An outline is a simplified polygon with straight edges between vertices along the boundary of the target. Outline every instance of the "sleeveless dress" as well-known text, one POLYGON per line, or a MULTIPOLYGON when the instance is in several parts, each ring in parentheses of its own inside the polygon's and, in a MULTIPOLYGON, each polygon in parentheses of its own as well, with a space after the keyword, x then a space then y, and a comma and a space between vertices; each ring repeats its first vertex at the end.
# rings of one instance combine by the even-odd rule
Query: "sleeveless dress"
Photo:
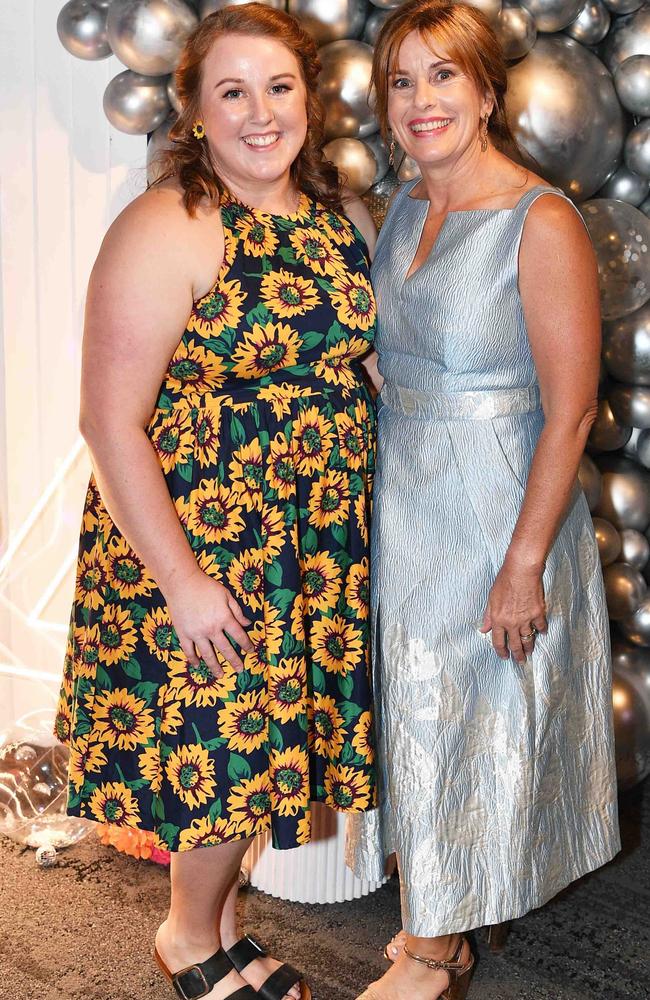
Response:
POLYGON ((114 525, 91 478, 84 510, 72 619, 55 731, 70 748, 69 813, 102 822, 155 831, 158 845, 177 851, 254 836, 272 827, 274 846, 289 849, 310 839, 310 801, 317 800, 343 811, 365 810, 375 804, 368 654, 368 523, 374 458, 375 406, 363 382, 359 362, 374 338, 375 312, 365 241, 349 221, 303 195, 297 213, 279 217, 248 208, 226 193, 221 208, 225 239, 224 261, 212 291, 194 304, 187 328, 169 364, 148 429, 181 523, 202 571, 229 588, 252 623, 247 630, 255 646, 239 675, 229 665, 217 680, 202 661, 195 669, 182 653, 162 595, 149 572, 114 525))
POLYGON ((427 214, 428 202, 410 197, 415 181, 397 196, 382 230, 372 272, 379 313, 377 348, 385 385, 380 395, 372 551, 373 626, 380 808, 362 819, 350 819, 349 863, 364 879, 380 878, 387 855, 396 852, 400 876, 404 928, 413 935, 430 937, 506 921, 542 904, 571 881, 608 861, 619 849, 614 758, 608 620, 598 553, 587 504, 578 484, 547 562, 544 578, 549 628, 525 665, 500 659, 479 629, 490 590, 504 558, 522 503, 530 464, 544 420, 518 287, 518 252, 527 211, 539 196, 564 196, 541 186, 528 191, 513 209, 449 213, 427 262, 407 280, 427 214))

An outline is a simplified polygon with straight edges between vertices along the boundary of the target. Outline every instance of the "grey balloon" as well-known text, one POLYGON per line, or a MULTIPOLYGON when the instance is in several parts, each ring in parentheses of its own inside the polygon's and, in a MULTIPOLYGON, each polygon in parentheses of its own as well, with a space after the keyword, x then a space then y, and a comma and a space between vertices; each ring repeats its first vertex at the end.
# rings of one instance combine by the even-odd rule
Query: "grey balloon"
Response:
POLYGON ((377 161, 371 149, 361 140, 348 137, 340 137, 329 142, 324 146, 323 151, 325 157, 337 166, 343 175, 348 186, 357 194, 361 195, 366 193, 372 185, 377 169, 377 161))
POLYGON ((170 105, 167 93, 167 78, 146 76, 127 70, 118 75, 110 81, 105 91, 103 101, 104 112, 113 126, 121 131, 131 134, 146 134, 155 130, 166 118, 170 110, 170 105))
POLYGON ((609 402, 615 417, 619 423, 642 429, 650 429, 650 387, 644 386, 635 386, 617 385, 609 391, 609 402))
POLYGON ((580 208, 591 237, 598 261, 602 315, 604 319, 615 319, 633 312, 641 307, 650 297, 650 220, 636 208, 624 202, 611 199, 598 199, 585 202, 580 208))
MULTIPOLYGON (((251 1, 249 0, 202 0, 199 4, 199 15, 201 20, 210 14, 229 6, 239 6, 251 1)), ((256 0, 265 6, 281 10, 285 10, 285 0, 256 0)))
POLYGON ((643 570, 648 562, 650 555, 650 544, 644 534, 634 529, 625 529, 620 533, 621 545, 621 560, 639 570, 643 570))
POLYGON ((389 169, 389 152, 379 132, 363 140, 364 144, 370 149, 377 163, 377 170, 374 178, 372 182, 373 186, 379 183, 386 175, 389 169))
POLYGON ((507 6, 501 10, 496 22, 495 30, 502 47, 506 59, 511 60, 518 59, 526 55, 534 46, 537 36, 537 30, 534 17, 525 7, 507 6))
MULTIPOLYGON (((645 179, 650 192, 650 119, 645 119, 635 126, 629 133, 625 142, 624 153, 626 166, 637 175, 645 179)), ((635 204, 640 205, 648 195, 647 190, 643 198, 635 204)))
POLYGON ((643 212, 646 216, 650 216, 650 197, 648 197, 640 206, 638 206, 639 210, 643 212))
POLYGON ((389 10, 372 9, 366 22, 363 34, 363 40, 369 44, 374 46, 377 40, 380 30, 390 13, 389 10))
POLYGON ((619 788, 623 790, 631 788, 646 777, 650 770, 650 709, 635 677, 621 668, 614 672, 612 693, 614 716, 614 730, 616 754, 616 764, 619 788))
POLYGON ((109 41, 114 52, 127 67, 137 73, 154 76, 170 73, 175 67, 188 35, 199 22, 193 9, 183 0, 113 0, 108 10, 107 25, 109 41))
POLYGON ((167 85, 167 94, 172 107, 179 115, 182 110, 182 106, 177 92, 175 76, 173 73, 169 79, 167 85))
POLYGON ((650 646, 650 595, 646 595, 633 615, 619 622, 619 628, 627 640, 637 646, 647 647, 650 646))
POLYGON ((650 303, 647 303, 638 310, 617 320, 608 322, 603 325, 603 358, 608 371, 619 381, 635 385, 650 386, 650 303))
POLYGON ((107 12, 88 0, 69 0, 60 11, 57 20, 57 31, 59 39, 66 50, 76 57, 86 60, 98 60, 108 57, 112 52, 108 41, 106 28, 107 12))
POLYGON ((583 45, 596 45, 604 39, 610 27, 611 17, 610 12, 601 0, 588 0, 575 20, 568 25, 565 30, 567 34, 583 45))
POLYGON ((598 504, 601 496, 602 486, 601 475, 596 465, 588 455, 583 454, 578 471, 578 477, 586 498, 590 511, 594 510, 598 504))
POLYGON ((646 4, 629 17, 617 19, 603 44, 602 58, 612 73, 622 62, 635 55, 650 55, 650 5, 646 4))
POLYGON ((650 55, 636 55, 627 59, 617 67, 614 76, 615 85, 619 99, 623 107, 635 115, 641 117, 650 116, 650 55))
POLYGON ((632 432, 629 439, 624 446, 622 450, 624 455, 635 460, 638 460, 637 449, 638 441, 639 437, 642 432, 639 428, 632 428, 632 432))
POLYGON ((605 0, 606 5, 612 13, 618 16, 632 13, 639 9, 643 4, 645 0, 605 0))
POLYGON ((639 571, 622 562, 615 562, 603 568, 603 572, 609 617, 616 621, 629 617, 636 611, 647 592, 647 586, 643 577, 639 571))
POLYGON ((565 28, 577 18, 585 0, 526 0, 521 4, 528 9, 534 18, 538 31, 543 32, 558 32, 565 28))
POLYGON ((649 182, 638 174, 630 170, 628 166, 623 164, 613 174, 597 194, 598 198, 619 200, 623 201, 636 207, 640 205, 646 197, 650 189, 649 182))
POLYGON ((319 90, 326 109, 325 133, 327 139, 346 137, 365 138, 378 130, 378 125, 368 99, 373 52, 370 46, 360 41, 352 40, 339 40, 323 46, 319 51, 323 67, 319 82, 319 90))
POLYGON ((611 76, 597 57, 583 46, 564 34, 551 37, 540 37, 529 54, 509 70, 506 104, 509 120, 518 142, 534 159, 526 161, 531 168, 562 188, 574 199, 584 199, 597 191, 618 163, 624 138, 624 116, 616 95, 611 76))
POLYGON ((599 401, 597 414, 589 436, 588 444, 596 451, 613 451, 622 448, 630 438, 631 428, 618 423, 612 411, 609 403, 605 398, 599 401))
POLYGON ((320 46, 339 39, 354 39, 360 37, 363 31, 368 7, 367 0, 296 0, 288 0, 287 8, 289 12, 299 19, 320 46))
POLYGON ((616 561, 621 553, 622 545, 621 537, 617 529, 608 521, 602 518, 594 517, 593 522, 594 531, 598 547, 601 563, 603 567, 607 566, 616 561))
POLYGON ((628 458, 615 456, 607 456, 597 461, 602 475, 602 492, 601 499, 595 511, 595 515, 611 522, 618 529, 632 528, 644 532, 650 523, 650 474, 628 458))
POLYGON ((474 7, 481 11, 492 24, 495 25, 502 9, 502 0, 465 0, 469 5, 474 7))
POLYGON ((637 460, 646 468, 650 470, 650 429, 641 431, 637 440, 636 455, 637 460))

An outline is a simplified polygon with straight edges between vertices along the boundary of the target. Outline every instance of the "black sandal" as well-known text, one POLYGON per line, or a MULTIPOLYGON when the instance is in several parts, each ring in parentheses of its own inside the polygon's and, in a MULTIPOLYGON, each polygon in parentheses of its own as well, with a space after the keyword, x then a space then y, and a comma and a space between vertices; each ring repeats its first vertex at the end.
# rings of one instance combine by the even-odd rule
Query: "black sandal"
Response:
MULTIPOLYGON (((282 1000, 296 984, 300 984, 301 1000, 311 1000, 312 994, 310 989, 299 972, 290 965, 285 963, 269 976, 259 989, 257 995, 263 1000, 282 1000)), ((266 951, 252 936, 246 935, 232 946, 226 953, 233 966, 241 975, 248 964, 255 960, 267 955, 266 951)))
MULTIPOLYGON (((168 979, 181 1000, 199 1000, 208 995, 216 984, 226 978, 233 970, 233 964, 224 950, 220 949, 210 958, 201 963, 197 963, 173 974, 168 969, 156 949, 154 949, 154 957, 164 975, 168 979)), ((258 1000, 262 996, 247 984, 228 996, 225 1000, 258 1000)))

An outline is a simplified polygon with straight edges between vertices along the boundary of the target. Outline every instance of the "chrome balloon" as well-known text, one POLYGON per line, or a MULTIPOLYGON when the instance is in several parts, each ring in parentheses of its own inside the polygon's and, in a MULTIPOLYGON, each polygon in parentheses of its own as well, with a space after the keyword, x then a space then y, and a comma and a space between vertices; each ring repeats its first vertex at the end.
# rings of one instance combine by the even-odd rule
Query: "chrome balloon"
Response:
POLYGON ((599 401, 597 415, 589 436, 588 445, 596 451, 612 451, 622 448, 628 440, 631 434, 631 428, 618 423, 612 412, 609 402, 605 399, 599 401))
POLYGON ((364 144, 370 149, 376 161, 377 169, 375 176, 372 183, 374 185, 378 184, 386 175, 389 169, 389 152, 379 132, 363 140, 364 144))
MULTIPOLYGON (((619 19, 613 26, 603 45, 602 52, 602 57, 612 74, 622 62, 635 55, 650 55, 650 5, 646 4, 629 17, 619 19)), ((608 4, 612 10, 611 2, 608 4)))
POLYGON ((339 39, 355 39, 361 36, 365 24, 367 9, 367 0, 296 0, 288 0, 287 10, 301 21, 320 46, 339 39))
POLYGON ((591 237, 598 263, 600 281, 601 311, 604 319, 615 319, 633 312, 641 307, 650 297, 650 220, 636 208, 624 202, 611 199, 598 199, 585 202, 580 208, 591 237))
POLYGON ((537 30, 533 16, 525 7, 507 6, 502 9, 496 21, 495 30, 507 61, 524 57, 532 48, 537 38, 537 30))
POLYGON ((567 34, 583 45, 596 45, 604 39, 610 27, 611 15, 606 6, 599 0, 587 0, 577 18, 568 25, 565 30, 567 34))
POLYGON ((620 63, 616 69, 614 79, 616 90, 620 101, 624 108, 633 114, 640 117, 650 116, 650 55, 635 55, 620 63))
POLYGON ((602 475, 602 492, 601 499, 595 511, 595 515, 609 521, 618 529, 632 528, 644 532, 650 523, 650 474, 628 458, 615 456, 605 456, 597 461, 602 475))
MULTIPOLYGON (((202 20, 210 14, 229 6, 239 6, 251 1, 249 0, 200 0, 199 7, 199 15, 202 20)), ((256 0, 265 6, 280 10, 285 10, 285 0, 256 0)))
POLYGON ((636 454, 637 459, 645 468, 650 469, 650 430, 642 430, 637 441, 636 454))
POLYGON ((131 134, 146 134, 155 130, 166 118, 170 110, 170 106, 166 87, 168 78, 139 75, 127 69, 115 77, 110 81, 104 93, 103 104, 105 114, 113 126, 121 131, 131 134))
POLYGON ((598 504, 601 494, 602 486, 600 473, 596 465, 588 455, 583 454, 578 471, 578 477, 586 498, 590 511, 593 511, 598 504))
POLYGON ((639 571, 622 562, 615 562, 603 568, 603 573, 608 611, 610 618, 616 621, 629 617, 636 611, 647 592, 647 586, 643 577, 639 571))
POLYGON ((603 567, 607 566, 616 561, 621 553, 622 543, 620 534, 614 526, 606 520, 598 517, 593 517, 593 525, 601 562, 603 567))
MULTIPOLYGON (((628 134, 624 148, 625 163, 629 169, 646 180, 650 192, 650 117, 636 125, 628 134)), ((637 205, 644 201, 648 193, 647 190, 643 199, 636 203, 637 205)))
POLYGON ((167 94, 172 107, 179 115, 183 109, 177 92, 175 76, 173 73, 169 79, 167 85, 167 94))
POLYGON ((465 0, 469 5, 474 7, 481 11, 490 22, 495 25, 502 9, 502 0, 465 0))
POLYGON ((374 47, 380 31, 391 10, 385 10, 373 9, 366 22, 363 34, 363 40, 374 47))
POLYGON ((597 194, 598 198, 623 201, 636 207, 642 203, 648 193, 650 186, 646 179, 633 172, 625 165, 621 165, 609 179, 597 194))
POLYGON ((634 385, 650 386, 650 301, 634 312, 615 320, 603 324, 603 358, 608 371, 618 381, 634 385))
POLYGON ((619 423, 642 429, 650 429, 650 387, 644 386, 636 386, 616 385, 610 391, 608 396, 612 412, 619 423))
POLYGON ((633 615, 622 620, 619 624, 619 628, 627 640, 637 646, 650 646, 650 595, 647 595, 641 603, 633 615))
POLYGON ((639 9, 646 0, 605 0, 606 5, 612 13, 619 16, 629 14, 639 9))
POLYGON ((525 0, 521 5, 526 7, 534 17, 538 32, 558 32, 565 28, 577 18, 585 0, 525 0))
POLYGON ((506 104, 510 124, 519 143, 532 159, 526 161, 531 168, 562 188, 574 199, 584 199, 597 191, 618 163, 624 137, 624 116, 616 95, 611 76, 597 57, 573 39, 563 35, 539 38, 529 55, 509 69, 506 104))
POLYGON ((406 183, 421 176, 420 170, 415 160, 411 157, 405 154, 403 150, 398 145, 395 155, 395 163, 397 167, 397 177, 401 183, 406 183))
POLYGON ((626 443, 622 450, 623 454, 631 459, 638 460, 637 447, 639 438, 642 432, 640 428, 632 428, 632 432, 629 439, 626 443))
POLYGON ((173 144, 168 132, 176 120, 176 116, 172 115, 157 128, 151 136, 147 145, 146 157, 147 175, 147 180, 148 184, 152 184, 162 173, 163 161, 162 153, 171 148, 173 144))
POLYGON ((346 137, 341 137, 328 142, 323 149, 324 156, 336 165, 344 177, 345 183, 357 194, 361 195, 366 193, 372 185, 377 171, 377 162, 375 156, 369 147, 363 142, 357 139, 346 137))
POLYGON ((319 51, 323 67, 319 82, 319 90, 326 109, 325 133, 328 139, 344 137, 365 138, 378 130, 378 125, 368 99, 373 53, 372 48, 365 43, 354 40, 339 40, 323 46, 319 51))
POLYGON ((98 60, 108 57, 111 53, 111 48, 107 38, 106 26, 107 12, 88 0, 69 0, 60 11, 57 20, 57 31, 59 39, 66 50, 76 57, 87 60, 98 60))
POLYGON ((619 668, 614 671, 612 691, 617 772, 619 787, 624 790, 632 787, 647 776, 650 771, 650 708, 637 678, 623 669, 619 668))
POLYGON ((175 67, 187 37, 198 22, 197 16, 192 8, 182 0, 113 0, 108 10, 107 24, 108 38, 115 55, 130 69, 137 73, 154 76, 170 73, 175 67))
POLYGON ((621 560, 639 570, 643 570, 648 562, 650 555, 650 544, 644 534, 634 529, 625 529, 620 533, 621 547, 621 560))

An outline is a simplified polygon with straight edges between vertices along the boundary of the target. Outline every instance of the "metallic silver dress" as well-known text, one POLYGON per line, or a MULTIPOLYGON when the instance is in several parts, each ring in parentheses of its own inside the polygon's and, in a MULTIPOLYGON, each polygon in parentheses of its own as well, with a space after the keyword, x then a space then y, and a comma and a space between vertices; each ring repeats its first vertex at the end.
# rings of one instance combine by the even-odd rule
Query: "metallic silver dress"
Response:
POLYGON ((574 879, 608 861, 619 850, 612 720, 609 632, 600 565, 587 503, 578 485, 548 560, 544 578, 549 627, 525 665, 500 660, 479 628, 489 592, 506 553, 522 503, 529 468, 544 418, 518 287, 518 250, 527 211, 538 196, 564 196, 543 186, 528 191, 513 209, 449 213, 427 262, 408 280, 429 204, 411 197, 412 183, 396 196, 380 236, 372 277, 379 304, 378 364, 386 382, 380 396, 378 473, 375 487, 372 582, 374 597, 375 678, 381 806, 377 811, 349 819, 348 863, 363 879, 380 879, 388 855, 396 852, 400 874, 404 928, 417 936, 435 936, 514 918, 545 902, 574 879))

